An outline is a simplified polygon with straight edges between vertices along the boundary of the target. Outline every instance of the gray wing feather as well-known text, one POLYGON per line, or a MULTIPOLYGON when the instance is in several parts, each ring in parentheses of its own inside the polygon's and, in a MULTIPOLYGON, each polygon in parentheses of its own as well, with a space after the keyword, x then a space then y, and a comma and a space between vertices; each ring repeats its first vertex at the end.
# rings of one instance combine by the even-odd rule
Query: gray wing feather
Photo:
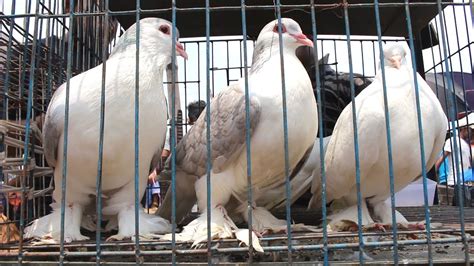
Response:
POLYGON ((56 167, 58 150, 58 143, 61 136, 63 132, 64 120, 64 105, 54 105, 56 108, 52 108, 53 104, 61 98, 60 96, 65 87, 66 86, 62 85, 56 91, 52 98, 47 111, 43 128, 43 141, 44 155, 46 160, 51 167, 56 167))
MULTIPOLYGON (((238 84, 234 84, 227 89, 218 94, 211 102, 210 106, 211 110, 211 159, 213 172, 217 173, 226 168, 245 147, 245 140, 246 132, 245 123, 246 119, 245 110, 245 96, 238 84)), ((205 109, 191 129, 180 142, 176 149, 176 160, 177 164, 181 169, 189 174, 200 176, 206 174, 207 148, 207 141, 206 134, 207 130, 206 121, 206 111, 205 109)), ((250 106, 250 135, 253 132, 260 118, 261 108, 259 101, 254 97, 250 97, 249 108, 250 106)))

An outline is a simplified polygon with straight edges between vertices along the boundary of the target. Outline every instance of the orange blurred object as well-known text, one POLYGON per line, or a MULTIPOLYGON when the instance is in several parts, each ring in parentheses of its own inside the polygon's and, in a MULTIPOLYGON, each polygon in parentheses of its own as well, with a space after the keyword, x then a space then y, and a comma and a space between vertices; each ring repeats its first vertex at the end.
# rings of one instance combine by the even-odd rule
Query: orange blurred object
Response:
POLYGON ((8 200, 9 204, 15 207, 17 207, 21 205, 21 192, 12 192, 8 193, 8 200))

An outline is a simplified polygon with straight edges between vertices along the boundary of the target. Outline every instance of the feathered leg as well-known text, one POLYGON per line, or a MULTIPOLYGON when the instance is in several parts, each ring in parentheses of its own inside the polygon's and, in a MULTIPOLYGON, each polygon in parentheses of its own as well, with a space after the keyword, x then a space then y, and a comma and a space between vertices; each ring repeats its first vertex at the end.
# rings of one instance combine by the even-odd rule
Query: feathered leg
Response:
MULTIPOLYGON (((382 223, 386 224, 390 223, 391 225, 392 221, 392 214, 391 207, 390 205, 385 203, 385 201, 381 201, 373 205, 373 209, 374 217, 382 223)), ((408 221, 401 213, 396 210, 395 211, 396 219, 397 223, 402 223, 407 225, 408 221)))
MULTIPOLYGON (((207 185, 206 178, 200 178, 195 184, 196 193, 199 209, 203 211, 200 216, 184 227, 182 232, 176 235, 176 241, 192 241, 194 247, 207 240, 208 230, 211 232, 211 238, 216 239, 236 237, 239 240, 249 246, 249 233, 248 229, 239 229, 228 215, 227 212, 223 206, 228 202, 232 192, 232 179, 224 173, 211 176, 212 191, 211 204, 211 223, 209 229, 207 222, 207 196, 207 185)), ((253 231, 252 244, 256 251, 263 252, 257 237, 253 231)), ((169 241, 173 235, 167 234, 161 238, 169 241)))
MULTIPOLYGON (((337 231, 341 228, 341 223, 351 222, 357 225, 358 217, 358 210, 357 205, 353 205, 348 207, 343 207, 341 210, 337 211, 327 217, 330 221, 329 225, 332 229, 337 231)), ((374 221, 370 215, 367 205, 366 201, 362 199, 361 206, 361 211, 362 225, 372 224, 374 221)))
MULTIPOLYGON (((53 212, 50 214, 35 220, 31 225, 26 228, 24 238, 38 238, 40 241, 36 244, 47 244, 59 242, 61 229, 61 209, 59 204, 53 204, 53 212)), ((64 230, 64 241, 68 243, 74 241, 88 240, 89 238, 81 234, 80 228, 83 210, 83 206, 77 203, 70 203, 65 207, 64 230)))
MULTIPOLYGON (((118 233, 108 238, 107 240, 121 240, 125 238, 133 238, 135 235, 135 214, 134 183, 130 182, 110 197, 110 198, 107 202, 107 206, 103 210, 103 215, 117 215, 118 225, 118 233)), ((147 238, 154 237, 155 234, 167 233, 171 231, 171 226, 168 221, 158 216, 145 213, 143 209, 139 206, 139 236, 147 238)), ((145 186, 144 183, 140 192, 139 195, 142 195, 145 186)))

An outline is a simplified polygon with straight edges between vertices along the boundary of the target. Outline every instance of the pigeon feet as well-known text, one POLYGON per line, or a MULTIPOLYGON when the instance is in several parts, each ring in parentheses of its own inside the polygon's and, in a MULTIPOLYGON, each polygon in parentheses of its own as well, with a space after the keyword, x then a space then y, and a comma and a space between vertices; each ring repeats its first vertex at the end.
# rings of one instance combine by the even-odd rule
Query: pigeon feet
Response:
MULTIPOLYGON (((145 236, 155 234, 168 233, 171 231, 171 227, 170 223, 166 220, 158 216, 145 213, 141 208, 139 211, 139 236, 145 236)), ((130 206, 122 209, 118 215, 118 232, 116 237, 123 236, 122 239, 126 237, 131 238, 135 236, 135 213, 134 206, 130 206)), ((110 227, 108 223, 106 229, 110 229, 116 226, 115 220, 111 219, 110 222, 110 227)))
POLYGON ((65 234, 64 239, 64 241, 67 243, 71 243, 73 241, 81 241, 90 240, 90 238, 79 233, 79 234, 72 235, 66 236, 65 234))
POLYGON ((81 222, 81 227, 89 231, 94 232, 96 231, 97 227, 96 221, 95 220, 92 216, 88 215, 84 215, 81 222))
MULTIPOLYGON (((38 244, 44 243, 45 244, 49 244, 53 241, 59 243, 61 235, 61 213, 60 208, 55 208, 52 213, 35 220, 32 224, 25 228, 24 235, 24 239, 34 238, 39 240, 38 244)), ((89 240, 89 238, 81 234, 80 229, 82 214, 82 206, 78 204, 74 204, 70 203, 64 210, 65 221, 64 228, 64 242, 69 243, 75 241, 80 241, 89 240)))
MULTIPOLYGON (((208 240, 208 230, 211 230, 211 239, 217 239, 232 238, 234 237, 248 246, 250 242, 248 229, 239 229, 227 214, 225 208, 219 205, 211 210, 211 223, 210 228, 207 227, 207 209, 197 218, 183 228, 183 231, 175 236, 176 241, 183 242, 193 242, 192 247, 195 248, 202 246, 201 244, 208 240)), ((252 245, 255 250, 259 252, 263 252, 263 249, 256 234, 252 231, 252 245)), ((171 240, 172 236, 171 234, 167 234, 159 238, 163 240, 171 240)))
MULTIPOLYGON (((124 236, 119 234, 115 234, 117 235, 113 235, 107 238, 106 241, 106 242, 117 241, 121 241, 125 239, 126 237, 127 239, 127 237, 124 236)), ((129 236, 128 239, 129 238, 130 238, 129 236)))

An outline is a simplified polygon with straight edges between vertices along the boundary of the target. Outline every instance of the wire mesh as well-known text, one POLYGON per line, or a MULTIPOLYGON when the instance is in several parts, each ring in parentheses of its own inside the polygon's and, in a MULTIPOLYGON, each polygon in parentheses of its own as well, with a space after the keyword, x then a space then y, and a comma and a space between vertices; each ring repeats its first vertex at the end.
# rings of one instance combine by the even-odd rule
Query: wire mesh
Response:
MULTIPOLYGON (((172 1, 154 4, 150 1, 132 1, 128 4, 119 1, 81 0, 2 1, 0 17, 0 67, 2 71, 1 170, 0 200, 2 216, 0 220, 1 238, 0 259, 1 263, 48 262, 140 263, 153 262, 178 264, 182 262, 237 263, 271 262, 275 263, 320 262, 326 265, 333 262, 370 263, 460 263, 471 264, 470 245, 474 213, 471 207, 473 184, 470 119, 473 104, 473 55, 472 1, 360 1, 356 2, 272 1, 257 4, 239 0, 221 4, 206 0, 188 4, 172 1), (133 43, 135 47, 133 81, 133 106, 123 106, 134 117, 133 132, 133 209, 134 217, 118 217, 118 234, 124 223, 134 223, 133 234, 126 240, 110 242, 108 238, 117 230, 106 231, 104 210, 110 191, 104 188, 108 178, 107 138, 111 138, 107 124, 107 102, 115 100, 113 95, 107 93, 109 74, 107 62, 118 38, 123 38, 132 23, 138 27, 133 43), (198 117, 203 121, 204 158, 214 158, 219 140, 213 131, 220 125, 211 122, 220 106, 211 104, 233 84, 241 84, 243 121, 242 173, 245 192, 234 191, 229 195, 245 206, 241 219, 226 201, 220 202, 214 168, 221 162, 206 160, 201 178, 205 178, 205 207, 197 204, 184 215, 180 213, 182 189, 182 145, 198 117), (273 199, 262 205, 285 224, 283 230, 262 235, 258 232, 259 218, 255 216, 262 192, 253 169, 261 162, 252 141, 252 116, 255 93, 252 69, 258 33, 270 20, 275 20, 276 52, 280 65, 269 79, 281 80, 279 122, 266 129, 270 138, 272 131, 281 131, 282 139, 273 143, 282 147, 284 158, 273 159, 282 162, 280 176, 269 194, 273 199), (68 170, 75 160, 66 158, 78 150, 69 147, 69 97, 74 95, 74 76, 100 68, 100 87, 97 165, 94 186, 89 194, 94 200, 88 218, 94 220, 93 227, 82 226, 81 232, 92 240, 70 242, 65 232, 72 222, 68 212, 73 203, 67 201, 69 191, 68 170), (142 37, 148 37, 141 26, 145 17, 161 17, 169 20, 172 50, 169 63, 160 75, 166 100, 169 140, 169 155, 162 157, 161 146, 152 159, 143 153, 143 126, 154 121, 143 122, 144 76, 142 37), (392 43, 407 43, 413 79, 417 139, 411 144, 420 166, 419 180, 401 187, 397 183, 397 165, 402 158, 393 157, 393 151, 401 143, 393 143, 393 129, 387 81, 391 77, 385 71, 386 55, 379 52, 392 43), (361 166, 368 155, 358 147, 361 134, 358 117, 357 100, 380 77, 384 112, 383 143, 387 148, 387 172, 384 176, 389 194, 386 205, 390 210, 390 222, 362 225, 366 208, 373 213, 370 196, 363 196, 367 183, 361 166), (336 178, 326 171, 325 138, 331 136, 344 109, 351 109, 355 171, 352 177, 357 188, 355 221, 334 225, 330 219, 334 206, 327 183, 336 178), (285 17, 293 17, 314 44, 314 48, 299 48, 296 53, 311 82, 318 116, 290 120, 287 112, 291 107, 291 78, 286 77, 288 55, 284 53, 285 17), (432 127, 422 117, 421 97, 426 97, 416 71, 422 76, 438 99, 449 122, 445 138, 436 163, 425 155, 424 129, 432 127), (46 163, 43 130, 47 108, 61 84, 65 84, 64 136, 62 145, 63 165, 52 167, 46 163), (35 240, 23 239, 25 228, 34 220, 51 214, 50 206, 60 206, 60 240, 35 245, 35 240), (170 198, 169 216, 171 239, 163 238, 162 231, 151 240, 142 236, 142 210, 149 214, 159 213, 170 198), (295 161, 290 138, 306 121, 318 122, 318 131, 313 146, 295 161), (221 208, 238 224, 230 239, 218 239, 210 228, 216 224, 214 210, 221 208), (207 230, 197 247, 190 241, 180 241, 179 232, 203 213, 207 230), (321 183, 321 207, 316 211, 307 209, 312 193, 313 178, 321 183), (320 153, 304 182, 298 180, 314 150, 320 153), (145 187, 143 180, 149 173, 144 173, 143 163, 159 178, 145 187), (243 245, 234 236, 243 228, 250 245, 243 245), (180 41, 189 56, 187 60, 177 58, 180 41), (294 222, 314 226, 297 231, 294 222), (398 211, 413 224, 399 223, 398 211), (199 102, 196 116, 189 103, 199 102), (264 252, 259 252, 252 239, 262 244, 264 252), (54 174, 62 176, 60 185, 54 181, 54 174), (153 204, 157 187, 160 201, 153 204), (63 195, 53 200, 54 189, 63 195), (204 99, 205 109, 199 103, 204 99)), ((49 241, 56 236, 46 234, 49 241)), ((193 190, 196 184, 187 183, 193 190)))

